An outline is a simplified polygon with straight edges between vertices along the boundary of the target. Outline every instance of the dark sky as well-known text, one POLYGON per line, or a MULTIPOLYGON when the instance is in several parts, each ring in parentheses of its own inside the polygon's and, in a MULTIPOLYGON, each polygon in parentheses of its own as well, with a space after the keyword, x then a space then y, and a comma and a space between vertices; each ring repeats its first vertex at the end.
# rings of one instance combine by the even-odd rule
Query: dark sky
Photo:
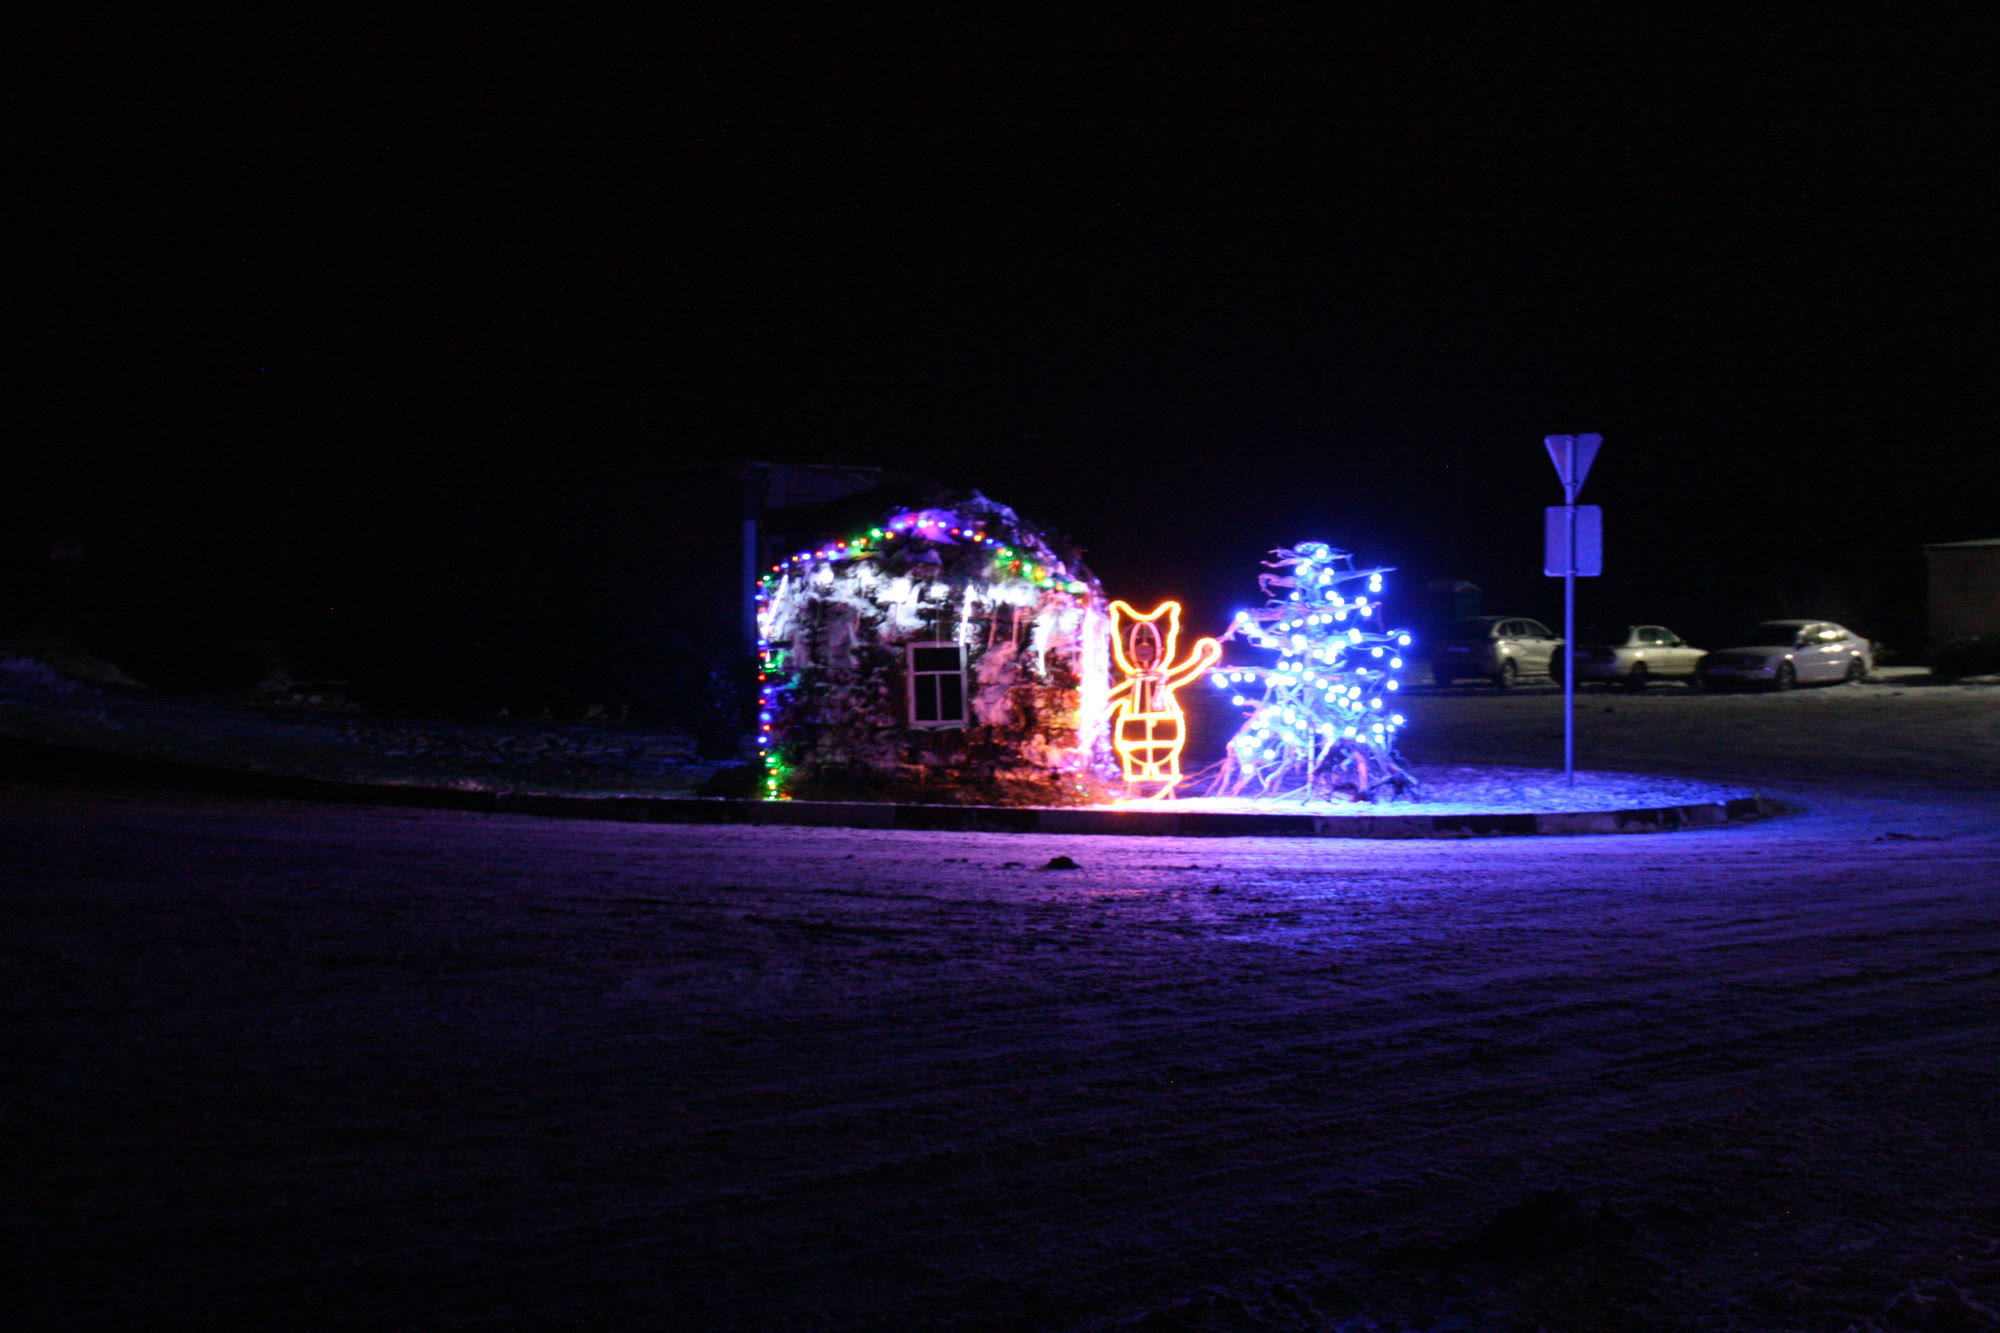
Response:
POLYGON ((374 29, 348 19, 205 30, 166 19, 74 30, 52 48, 33 125, 18 387, 28 442, 8 499, 17 565, 58 536, 149 525, 224 532, 281 493, 393 490, 415 478, 750 459, 884 464, 976 487, 1067 529, 1118 593, 1224 598, 1267 546, 1319 536, 1426 578, 1460 574, 1542 612, 1537 507, 1560 499, 1538 441, 1549 431, 1601 430, 1609 442, 1585 498, 1605 504, 1619 596, 1666 613, 1754 572, 1744 603, 1910 561, 1920 542, 2000 535, 2000 451, 1994 441, 1994 19, 1977 7, 1839 7, 1782 18, 1695 5, 1608 20, 1593 7, 1520 5, 1410 19, 1291 8, 1211 26, 1132 12, 1039 29, 1011 16, 598 24, 572 17, 374 29))

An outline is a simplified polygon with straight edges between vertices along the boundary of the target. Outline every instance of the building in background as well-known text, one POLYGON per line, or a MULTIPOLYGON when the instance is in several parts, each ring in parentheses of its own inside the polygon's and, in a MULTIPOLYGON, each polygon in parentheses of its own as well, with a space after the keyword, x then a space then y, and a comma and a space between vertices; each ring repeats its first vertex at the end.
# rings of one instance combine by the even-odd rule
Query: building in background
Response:
POLYGON ((1965 640, 2000 636, 2000 538, 1978 540, 1928 544, 1924 549, 1928 567, 1928 628, 1931 645, 1937 647, 1965 640))

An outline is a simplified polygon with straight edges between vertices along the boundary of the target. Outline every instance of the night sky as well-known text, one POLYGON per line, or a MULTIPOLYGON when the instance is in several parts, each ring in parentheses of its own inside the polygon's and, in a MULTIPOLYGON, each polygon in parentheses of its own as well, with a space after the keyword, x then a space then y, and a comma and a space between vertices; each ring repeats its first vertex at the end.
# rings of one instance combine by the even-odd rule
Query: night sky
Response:
POLYGON ((1070 534, 1116 596, 1181 595, 1216 626, 1250 594, 1261 550, 1319 537, 1422 580, 1464 576, 1488 588, 1487 610, 1553 615, 1557 586, 1539 576, 1539 507, 1561 500, 1540 437, 1594 429, 1608 441, 1584 498, 1605 505, 1612 574, 1585 595, 1594 611, 1690 625, 1817 608, 1915 648, 1922 542, 2000 536, 2000 449, 1995 446, 1992 14, 1974 7, 1839 7, 1775 18, 1695 5, 1618 16, 1552 4, 1410 18, 1286 9, 1211 25, 1129 12, 1042 28, 999 16, 593 23, 563 13, 512 25, 284 19, 214 31, 160 17, 73 29, 49 49, 28 141, 31 241, 17 257, 20 431, 6 513, 12 627, 42 616, 50 540, 81 536, 104 578, 148 534, 126 574, 198 603, 208 578, 317 494, 390 495, 415 483, 753 459, 883 465, 978 488, 1070 534))

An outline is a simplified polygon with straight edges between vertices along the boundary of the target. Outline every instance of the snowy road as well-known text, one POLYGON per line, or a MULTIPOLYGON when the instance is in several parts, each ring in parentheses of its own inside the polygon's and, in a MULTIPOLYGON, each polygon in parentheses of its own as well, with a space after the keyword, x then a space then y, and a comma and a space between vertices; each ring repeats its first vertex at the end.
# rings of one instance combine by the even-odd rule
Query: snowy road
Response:
MULTIPOLYGON (((445 812, 364 810, 11 780, 0 791, 0 997, 8 1018, 6 1249, 30 1281, 29 1325, 478 1327, 837 1328, 1987 1328, 2000 1292, 2000 798, 1965 773, 2000 752, 1979 730, 2000 708, 1935 724, 1893 720, 1814 752, 1798 718, 1872 705, 1863 691, 1769 699, 1764 730, 1734 720, 1740 700, 1606 699, 1635 717, 1627 747, 1758 783, 1805 812, 1761 825, 1650 836, 1433 842, 1121 839, 608 825, 445 812)), ((1546 700, 1466 701, 1495 760, 1541 742, 1546 700)), ((1440 708, 1433 743, 1456 743, 1440 708)))

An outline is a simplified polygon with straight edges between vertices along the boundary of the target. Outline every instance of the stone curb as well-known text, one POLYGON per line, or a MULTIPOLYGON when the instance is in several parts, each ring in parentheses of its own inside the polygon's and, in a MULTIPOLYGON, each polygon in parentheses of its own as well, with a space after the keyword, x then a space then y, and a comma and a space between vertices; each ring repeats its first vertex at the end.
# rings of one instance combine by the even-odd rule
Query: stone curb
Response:
POLYGON ((1635 810, 1522 814, 1398 815, 1319 815, 913 805, 825 802, 658 801, 639 798, 545 798, 499 795, 497 809, 519 813, 578 814, 588 817, 656 822, 722 823, 779 826, 1131 836, 1243 836, 1405 839, 1663 832, 1751 820, 1779 813, 1776 804, 1755 796, 1720 802, 1635 810), (586 812, 573 807, 596 801, 602 808, 586 812))
POLYGON ((1129 836, 1423 838, 1650 833, 1744 822, 1781 813, 1780 805, 1763 797, 1644 809, 1526 814, 1344 815, 1183 812, 1166 809, 1104 809, 927 805, 809 801, 750 801, 713 798, 547 795, 334 780, 217 769, 179 762, 0 740, 0 767, 133 778, 226 793, 345 803, 664 824, 711 824, 1129 836))

